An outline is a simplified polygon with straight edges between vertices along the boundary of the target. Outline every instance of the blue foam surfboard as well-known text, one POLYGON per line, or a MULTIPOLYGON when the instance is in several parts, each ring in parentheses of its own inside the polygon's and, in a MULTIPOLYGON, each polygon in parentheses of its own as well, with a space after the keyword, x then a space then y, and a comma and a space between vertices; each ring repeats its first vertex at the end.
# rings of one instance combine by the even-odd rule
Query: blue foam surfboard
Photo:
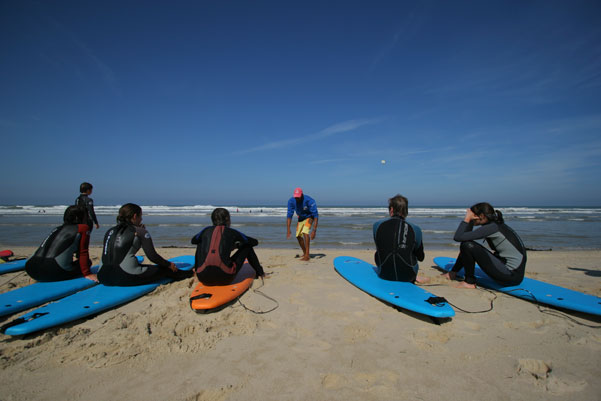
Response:
POLYGON ((0 264, 0 274, 3 274, 16 271, 22 270, 26 267, 25 266, 27 260, 25 259, 21 259, 19 260, 11 261, 0 264))
POLYGON ((425 315, 437 318, 445 318, 454 316, 455 312, 449 304, 445 302, 434 304, 427 302, 427 299, 437 296, 412 283, 383 280, 377 275, 376 267, 360 259, 347 256, 341 256, 334 259, 334 266, 337 272, 352 284, 369 294, 377 298, 393 305, 425 315))
MULTIPOLYGON (((144 285, 123 287, 107 286, 100 284, 43 306, 22 316, 17 321, 23 322, 9 327, 3 332, 8 335, 23 335, 59 325, 99 313, 134 300, 152 291, 160 285, 170 282, 171 279, 166 278, 153 283, 144 285)), ((194 256, 180 256, 169 260, 175 263, 180 270, 191 270, 194 264, 194 256)))
MULTIPOLYGON (((476 265, 475 275, 478 285, 502 292, 527 300, 575 311, 601 316, 601 298, 599 297, 558 286, 537 280, 525 277, 523 281, 517 286, 502 286, 493 280, 476 265)), ((451 271, 456 259, 445 257, 436 257, 433 262, 442 269, 446 271, 451 271)), ((457 275, 463 277, 463 268, 457 275)))
MULTIPOLYGON (((0 317, 16 313, 67 296, 96 285, 97 282, 81 277, 67 280, 52 282, 38 282, 1 294, 0 295, 0 317)), ((98 266, 94 266, 90 269, 94 274, 98 271, 98 266)), ((140 263, 145 259, 141 256, 137 256, 140 263)))

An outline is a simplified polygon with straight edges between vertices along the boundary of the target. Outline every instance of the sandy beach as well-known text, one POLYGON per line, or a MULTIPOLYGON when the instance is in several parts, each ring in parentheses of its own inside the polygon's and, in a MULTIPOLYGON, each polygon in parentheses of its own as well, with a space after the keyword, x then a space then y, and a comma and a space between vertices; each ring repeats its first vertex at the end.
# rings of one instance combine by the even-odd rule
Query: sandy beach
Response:
MULTIPOLYGON (((357 289, 337 274, 332 263, 335 256, 351 255, 371 262, 374 250, 313 249, 310 263, 296 259, 297 249, 257 249, 257 253, 268 275, 263 286, 260 280, 240 299, 246 308, 256 311, 269 311, 277 305, 261 293, 277 300, 278 308, 266 314, 253 313, 238 303, 214 314, 197 314, 189 308, 188 297, 195 283, 192 279, 164 285, 145 297, 99 315, 21 338, 0 335, 0 400, 303 400, 592 400, 601 398, 601 319, 582 314, 560 312, 506 295, 482 290, 457 289, 441 277, 432 260, 436 256, 456 256, 454 252, 428 251, 420 271, 432 280, 427 290, 468 311, 486 310, 495 296, 492 312, 471 314, 458 311, 455 317, 438 325, 428 318, 391 307, 357 289)), ((601 297, 601 251, 529 252, 526 276, 601 297)), ((0 275, 0 292, 26 285, 30 280, 23 272, 0 275)), ((194 253, 193 248, 161 248, 158 253, 168 257, 194 253)), ((35 248, 12 248, 17 255, 29 256, 35 248)), ((100 248, 90 249, 94 264, 99 262, 100 248)))

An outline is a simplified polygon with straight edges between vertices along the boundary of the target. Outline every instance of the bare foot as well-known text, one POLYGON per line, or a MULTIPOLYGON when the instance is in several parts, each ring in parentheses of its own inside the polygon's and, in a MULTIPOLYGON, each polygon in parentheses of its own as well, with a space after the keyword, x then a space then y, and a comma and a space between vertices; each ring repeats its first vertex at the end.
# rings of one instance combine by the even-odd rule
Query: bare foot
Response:
POLYGON ((450 271, 446 273, 441 274, 443 275, 442 276, 449 280, 454 280, 456 277, 456 272, 450 271))
POLYGON ((418 275, 415 280, 416 283, 421 284, 425 284, 430 282, 431 280, 430 278, 421 276, 418 275))
POLYGON ((471 284, 464 281, 459 281, 461 282, 457 282, 454 286, 456 288, 475 289, 476 289, 476 285, 475 284, 471 284))
POLYGON ((300 260, 304 261, 308 261, 310 260, 310 256, 306 255, 308 256, 303 256, 300 260))

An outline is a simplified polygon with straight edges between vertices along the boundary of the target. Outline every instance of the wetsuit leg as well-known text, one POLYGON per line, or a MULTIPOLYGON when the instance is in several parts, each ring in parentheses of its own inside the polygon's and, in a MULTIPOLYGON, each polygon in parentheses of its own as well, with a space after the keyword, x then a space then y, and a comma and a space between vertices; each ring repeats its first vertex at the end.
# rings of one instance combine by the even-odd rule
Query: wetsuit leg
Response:
POLYGON ((233 279, 235 275, 231 275, 227 274, 220 268, 216 266, 206 266, 204 270, 196 275, 199 281, 200 281, 207 285, 226 285, 230 283, 233 279))
POLYGON ((476 262, 486 274, 498 283, 504 285, 515 285, 522 281, 524 269, 522 265, 515 271, 508 269, 503 261, 481 245, 473 241, 461 242, 460 250, 460 254, 452 270, 458 272, 462 266, 465 270, 465 282, 472 284, 477 283, 474 274, 476 262))
POLYGON ((152 283, 167 276, 159 269, 155 266, 150 266, 143 274, 137 275, 130 274, 124 271, 118 266, 103 265, 97 275, 100 282, 101 283, 108 286, 131 286, 142 285, 152 283))
POLYGON ((37 281, 46 282, 61 281, 81 277, 81 272, 78 265, 75 270, 68 271, 61 268, 54 260, 42 258, 35 258, 35 257, 28 260, 26 263, 25 269, 30 277, 37 281))
POLYGON ((264 271, 254 250, 250 245, 243 246, 232 255, 232 259, 233 259, 236 265, 236 273, 239 271, 244 263, 245 259, 247 259, 249 263, 253 268, 257 274, 257 277, 263 275, 264 271))

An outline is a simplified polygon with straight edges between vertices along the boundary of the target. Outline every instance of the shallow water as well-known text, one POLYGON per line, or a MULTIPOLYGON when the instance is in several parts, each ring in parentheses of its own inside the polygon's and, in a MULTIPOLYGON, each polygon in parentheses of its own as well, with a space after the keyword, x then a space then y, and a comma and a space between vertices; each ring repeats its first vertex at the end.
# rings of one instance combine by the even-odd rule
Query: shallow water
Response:
MULTIPOLYGON (((534 249, 601 249, 601 208, 568 208, 505 207, 500 209, 503 213, 506 221, 521 237, 527 247, 534 249)), ((375 221, 387 217, 387 210, 383 207, 319 207, 320 216, 317 236, 312 245, 319 248, 336 248, 373 249, 372 226, 375 221)), ((151 234, 156 246, 191 246, 190 238, 210 222, 210 214, 215 206, 209 205, 185 206, 167 206, 143 206, 145 225, 151 234)), ((0 244, 7 246, 38 246, 54 226, 61 225, 65 205, 48 206, 0 206, 0 244)), ((232 215, 232 227, 260 240, 261 246, 277 248, 297 246, 295 238, 286 239, 286 211, 285 207, 255 206, 251 207, 226 206, 232 215)), ((456 248, 457 244, 453 242, 452 237, 465 212, 465 208, 447 207, 418 207, 410 209, 409 220, 423 228, 425 249, 443 249, 456 248)), ((91 245, 100 247, 105 231, 114 225, 119 206, 95 206, 101 229, 93 231, 91 245)))

